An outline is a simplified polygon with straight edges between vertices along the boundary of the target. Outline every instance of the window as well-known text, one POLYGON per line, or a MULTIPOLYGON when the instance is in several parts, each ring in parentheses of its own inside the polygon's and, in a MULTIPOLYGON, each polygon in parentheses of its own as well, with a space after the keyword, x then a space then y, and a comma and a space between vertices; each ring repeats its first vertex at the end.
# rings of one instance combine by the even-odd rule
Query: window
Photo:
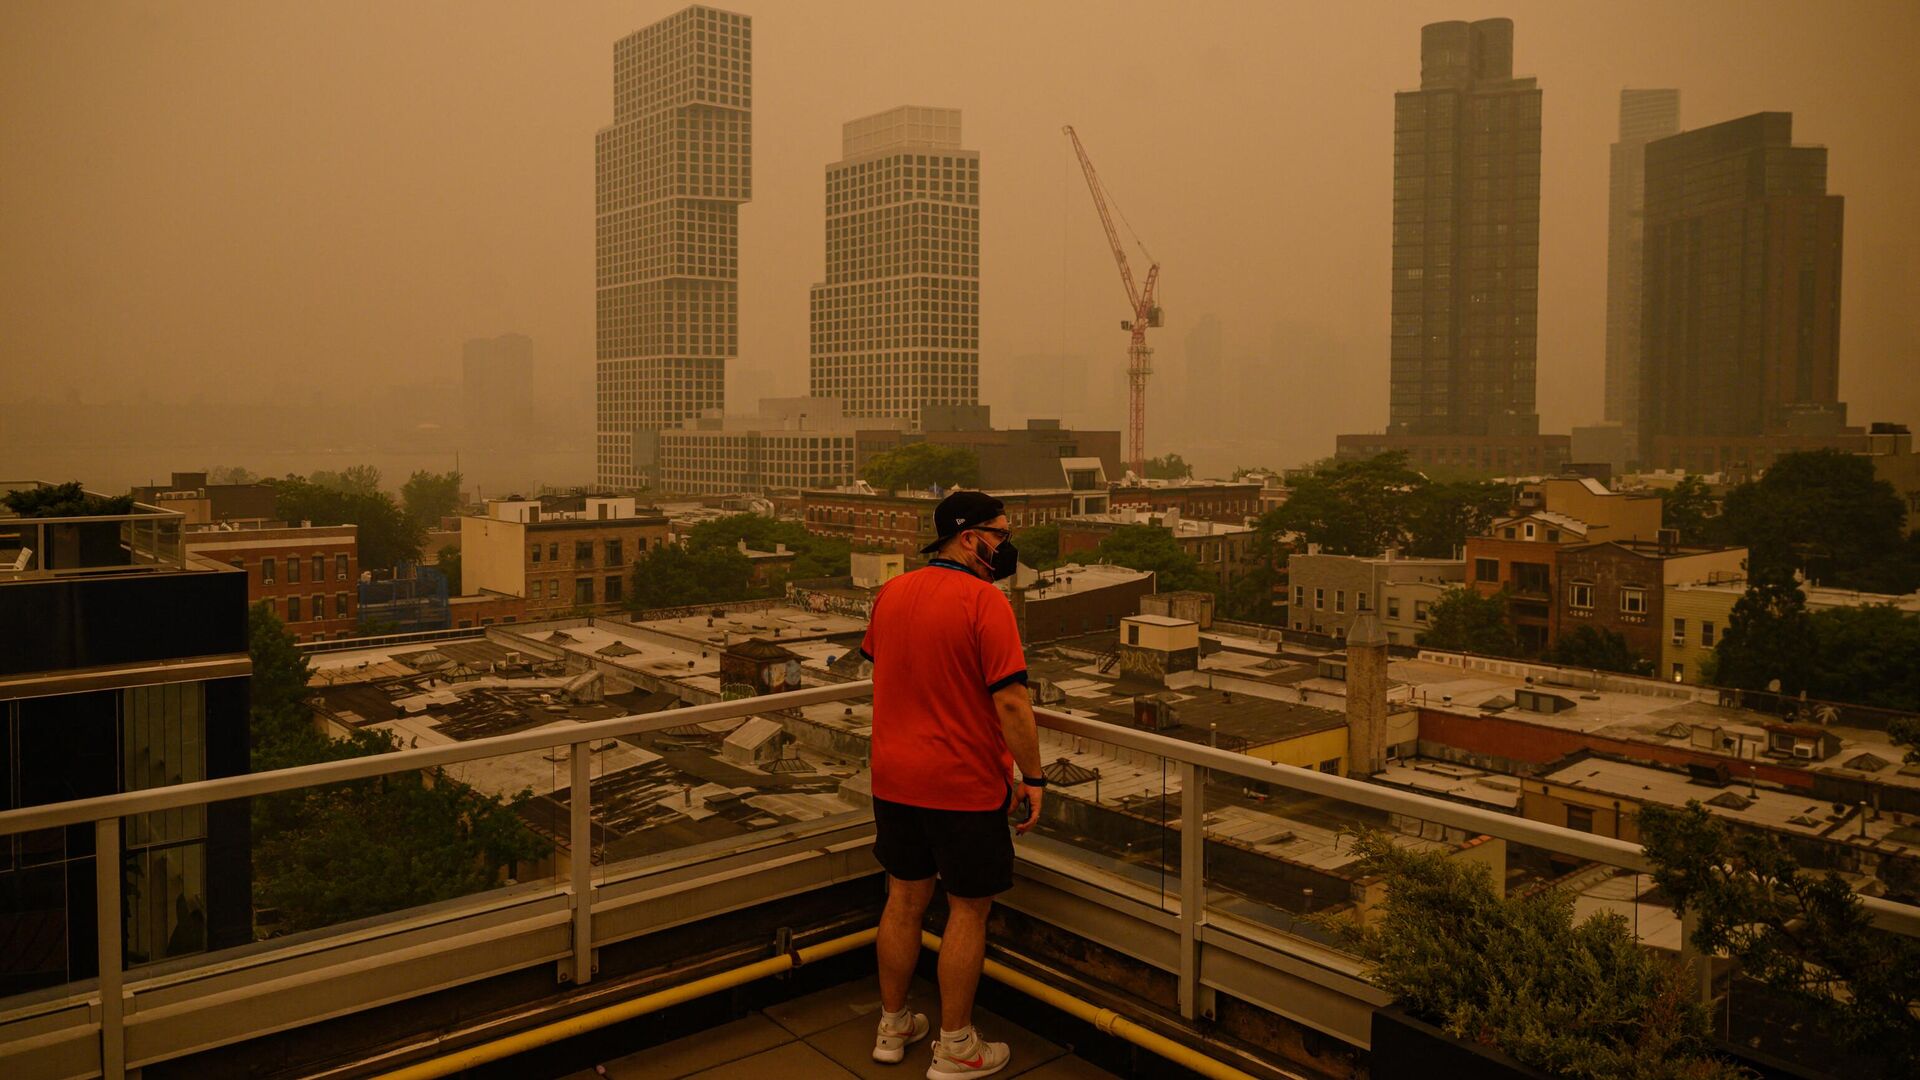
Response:
POLYGON ((1549 543, 1557 543, 1560 539, 1560 531, 1557 529, 1549 528, 1546 533, 1546 538, 1549 543))
POLYGON ((1715 642, 1715 624, 1710 621, 1702 621, 1701 626, 1701 646, 1706 647, 1712 647, 1715 642))
POLYGON ((1623 586, 1620 590, 1619 609, 1624 614, 1645 614, 1647 610, 1646 591, 1639 587, 1623 586))
POLYGON ((326 619, 326 598, 324 594, 315 594, 310 597, 311 605, 311 618, 315 621, 320 621, 326 619))
POLYGON ((1591 610, 1594 605, 1594 586, 1590 583, 1575 582, 1569 585, 1568 602, 1570 608, 1585 610, 1591 610))
POLYGON ((536 565, 540 564, 542 560, 542 548, 540 544, 536 543, 531 546, 531 553, 530 562, 536 565))
POLYGON ((335 618, 345 618, 350 616, 348 593, 335 593, 335 618))
POLYGON ((335 574, 336 580, 349 580, 349 557, 345 554, 336 554, 335 559, 335 574))
POLYGON ((1356 610, 1360 612, 1368 612, 1372 610, 1372 600, 1370 594, 1363 592, 1356 592, 1356 610))
POLYGON ((1305 603, 1305 587, 1295 585, 1293 591, 1293 602, 1295 607, 1304 607, 1305 603))
POLYGON ((1139 645, 1139 626, 1136 624, 1129 624, 1127 628, 1128 645, 1139 645))
POLYGON ((275 602, 273 598, 267 597, 258 602, 265 607, 266 612, 277 616, 277 611, 275 602))
POLYGON ((1681 645, 1685 643, 1686 637, 1686 619, 1677 617, 1672 619, 1671 643, 1675 645, 1681 645))
POLYGON ((1386 609, 1388 618, 1392 619, 1396 619, 1400 617, 1400 600, 1398 597, 1390 596, 1386 598, 1386 609))
POLYGON ((262 584, 274 584, 276 580, 276 560, 272 557, 264 557, 261 563, 262 584))
POLYGON ((603 600, 608 603, 617 603, 623 599, 623 579, 617 574, 608 576, 604 579, 603 588, 603 600))
POLYGON ((1566 828, 1589 833, 1593 832, 1593 809, 1588 807, 1566 806, 1566 828))
POLYGON ((1512 540, 1516 538, 1516 531, 1514 527, 1509 526, 1502 529, 1502 535, 1504 539, 1512 540))
POLYGON ((577 567, 591 567, 594 563, 594 544, 590 541, 575 541, 574 562, 577 567))
POLYGON ((1345 590, 1336 590, 1335 595, 1335 611, 1344 613, 1346 609, 1345 594, 1345 590))
POLYGON ((1483 582, 1495 582, 1499 580, 1499 572, 1500 564, 1498 559, 1479 558, 1475 559, 1475 580, 1483 582))
POLYGON ((558 599, 559 591, 559 583, 557 579, 546 581, 546 596, 549 601, 554 601, 558 599))
POLYGON ((1340 770, 1340 758, 1335 758, 1322 761, 1317 768, 1323 773, 1334 775, 1338 775, 1340 770))
POLYGON ((1314 606, 1316 610, 1324 610, 1325 604, 1325 590, 1322 588, 1314 588, 1314 606))
POLYGON ((574 602, 576 606, 591 606, 594 602, 593 578, 576 578, 574 602))
POLYGON ((1429 605, 1427 601, 1415 601, 1414 618, 1416 622, 1427 622, 1429 615, 1429 605))
POLYGON ((1532 523, 1528 523, 1524 525, 1524 538, 1530 541, 1536 539, 1536 526, 1532 523))
POLYGON ((301 596, 290 596, 286 598, 287 610, 286 622, 292 622, 301 621, 301 596))
POLYGON ((547 557, 549 562, 557 562, 559 559, 559 546, 558 542, 548 543, 547 550, 547 557))
POLYGON ((291 555, 286 558, 286 582, 291 583, 298 583, 301 579, 301 559, 297 556, 291 555))
POLYGON ((319 582, 325 580, 326 572, 326 558, 324 554, 314 554, 312 558, 312 581, 319 582))
POLYGON ((1685 678, 1685 664, 1677 662, 1671 665, 1671 678, 1673 682, 1678 683, 1684 682, 1685 678))
POLYGON ((605 565, 610 568, 624 564, 623 542, 619 539, 611 539, 604 542, 605 553, 605 565))

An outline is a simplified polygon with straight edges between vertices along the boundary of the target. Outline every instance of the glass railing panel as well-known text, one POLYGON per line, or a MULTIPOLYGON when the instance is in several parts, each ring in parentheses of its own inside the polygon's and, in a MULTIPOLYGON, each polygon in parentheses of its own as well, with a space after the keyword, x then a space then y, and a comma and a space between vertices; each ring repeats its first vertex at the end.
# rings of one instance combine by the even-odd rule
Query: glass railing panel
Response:
POLYGON ((90 824, 68 828, 52 828, 0 837, 0 1015, 32 1007, 52 1008, 84 998, 98 969, 95 943, 94 830, 90 824))
POLYGON ((1180 786, 1178 762, 1097 739, 1071 735, 1041 727, 1041 754, 1049 780, 1041 821, 1020 843, 1067 859, 1092 872, 1082 877, 1169 912, 1178 907, 1180 786))

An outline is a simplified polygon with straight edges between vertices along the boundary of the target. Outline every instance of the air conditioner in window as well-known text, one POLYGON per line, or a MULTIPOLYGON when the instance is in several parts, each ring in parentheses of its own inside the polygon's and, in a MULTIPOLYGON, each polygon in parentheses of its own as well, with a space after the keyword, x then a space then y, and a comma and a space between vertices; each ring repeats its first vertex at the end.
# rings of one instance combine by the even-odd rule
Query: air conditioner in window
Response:
POLYGON ((1797 744, 1792 749, 1792 753, 1795 758, 1812 759, 1814 756, 1814 748, 1808 745, 1802 744, 1797 744))

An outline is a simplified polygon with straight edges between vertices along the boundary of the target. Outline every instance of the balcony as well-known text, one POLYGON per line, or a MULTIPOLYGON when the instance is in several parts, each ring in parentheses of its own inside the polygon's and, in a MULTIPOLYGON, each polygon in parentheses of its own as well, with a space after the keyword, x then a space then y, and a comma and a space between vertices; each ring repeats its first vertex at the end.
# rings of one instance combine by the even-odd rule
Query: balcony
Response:
MULTIPOLYGON (((0 581, 38 580, 143 571, 184 569, 187 563, 182 535, 186 515, 136 502, 128 513, 47 517, 19 517, 0 505, 0 581)), ((0 482, 0 491, 31 485, 0 482)))
MULTIPOLYGON (((526 1076, 551 1068, 514 1055, 584 1035, 691 1000, 727 1020, 724 990, 757 986, 775 976, 843 982, 864 977, 881 887, 860 795, 861 725, 844 719, 871 686, 855 682, 657 712, 543 726, 467 741, 0 813, 0 838, 59 828, 89 830, 95 849, 97 978, 0 999, 0 1052, 21 1076, 209 1075, 272 1069, 331 1075, 445 1075, 494 1060, 526 1076), (331 925, 304 926, 231 949, 129 964, 126 905, 117 871, 125 837, 171 811, 421 772, 474 782, 479 769, 502 770, 539 796, 526 815, 556 848, 517 881, 486 885, 461 898, 331 925), (735 785, 677 783, 669 766, 751 717, 777 716, 806 754, 737 763, 735 785), (803 771, 815 776, 773 792, 771 778, 803 771)), ((1060 775, 1041 827, 1019 842, 1016 884, 1000 903, 985 1001, 1033 1026, 1055 1013, 1156 1053, 1201 1062, 1209 1076, 1299 1076, 1353 1069, 1366 1062, 1373 1011, 1388 1002, 1318 916, 1340 912, 1365 922, 1381 900, 1377 884, 1355 873, 1351 838, 1359 827, 1382 831, 1397 844, 1488 864, 1496 881, 1518 884, 1534 873, 1581 875, 1578 906, 1629 911, 1643 944, 1696 960, 1648 881, 1649 864, 1637 845, 1050 710, 1039 710, 1044 757, 1060 775)), ((1875 923, 1895 933, 1920 935, 1920 909, 1868 899, 1875 923)), ((1738 1019, 1748 1000, 1729 983, 1719 1003, 1738 1019)))

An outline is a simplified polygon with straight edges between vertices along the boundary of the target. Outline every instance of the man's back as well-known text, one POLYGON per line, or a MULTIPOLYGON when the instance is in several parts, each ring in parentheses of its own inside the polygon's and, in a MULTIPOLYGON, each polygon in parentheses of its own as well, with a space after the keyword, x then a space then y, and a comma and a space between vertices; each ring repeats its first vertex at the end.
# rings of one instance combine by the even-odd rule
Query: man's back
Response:
POLYGON ((997 810, 1007 799, 1007 748, 991 695, 1000 688, 1025 679, 1025 665, 1012 608, 997 588, 955 564, 941 561, 890 581, 877 596, 863 650, 873 661, 875 688, 871 764, 873 796, 895 802, 943 810, 997 810))

